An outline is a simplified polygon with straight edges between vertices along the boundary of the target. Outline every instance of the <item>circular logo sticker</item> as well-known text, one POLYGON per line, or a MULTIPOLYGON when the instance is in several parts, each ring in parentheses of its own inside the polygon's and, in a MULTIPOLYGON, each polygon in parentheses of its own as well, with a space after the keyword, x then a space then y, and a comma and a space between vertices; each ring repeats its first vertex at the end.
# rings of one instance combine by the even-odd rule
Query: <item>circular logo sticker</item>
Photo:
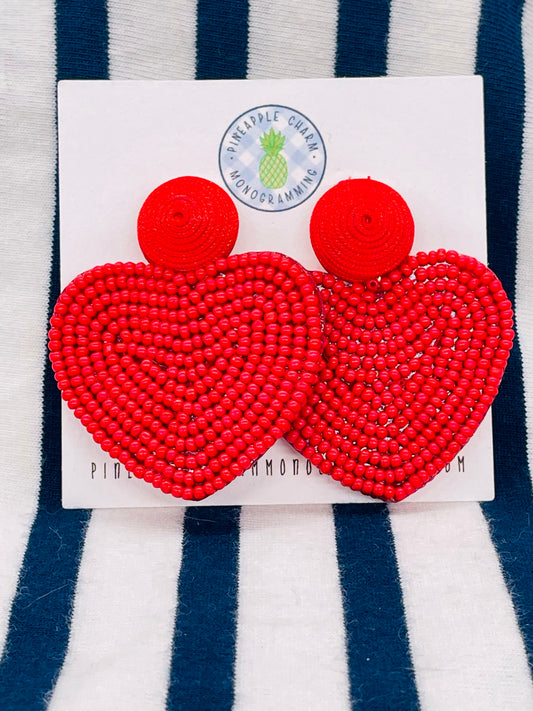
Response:
POLYGON ((318 129, 308 118, 298 111, 289 107, 272 104, 253 108, 237 117, 226 131, 220 144, 219 163, 221 174, 230 192, 240 201, 253 208, 270 212, 287 210, 298 206, 312 195, 322 180, 326 163, 326 153, 324 143, 318 129))

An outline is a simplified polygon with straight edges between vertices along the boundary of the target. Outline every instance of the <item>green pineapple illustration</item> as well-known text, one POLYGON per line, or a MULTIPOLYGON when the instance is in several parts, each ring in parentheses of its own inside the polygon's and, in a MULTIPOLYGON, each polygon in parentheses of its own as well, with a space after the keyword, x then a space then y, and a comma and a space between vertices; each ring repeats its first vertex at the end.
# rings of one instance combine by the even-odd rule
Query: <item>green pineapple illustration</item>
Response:
POLYGON ((272 127, 269 132, 266 132, 261 136, 260 141, 265 154, 260 161, 259 174, 261 182, 266 188, 275 189, 283 187, 287 181, 288 175, 288 168, 286 159, 280 154, 285 142, 285 138, 281 133, 275 131, 272 127))

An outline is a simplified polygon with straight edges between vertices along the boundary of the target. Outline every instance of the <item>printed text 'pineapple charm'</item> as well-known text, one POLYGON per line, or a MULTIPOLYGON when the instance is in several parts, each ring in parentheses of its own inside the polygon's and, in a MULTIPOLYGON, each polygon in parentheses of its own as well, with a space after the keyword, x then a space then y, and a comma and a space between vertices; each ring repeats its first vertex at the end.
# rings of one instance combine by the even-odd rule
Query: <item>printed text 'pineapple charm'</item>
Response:
POLYGON ((246 206, 260 211, 277 212, 294 209, 310 198, 320 184, 325 172, 327 158, 325 145, 319 129, 310 118, 303 114, 296 108, 279 104, 269 104, 251 108, 237 116, 225 130, 219 148, 219 167, 221 175, 229 192, 246 206))

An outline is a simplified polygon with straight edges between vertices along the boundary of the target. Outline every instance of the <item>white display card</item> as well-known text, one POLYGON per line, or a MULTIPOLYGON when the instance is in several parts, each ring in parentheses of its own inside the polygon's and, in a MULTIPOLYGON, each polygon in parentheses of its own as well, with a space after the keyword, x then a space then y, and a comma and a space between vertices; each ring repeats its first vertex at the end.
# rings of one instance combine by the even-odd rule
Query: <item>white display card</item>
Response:
MULTIPOLYGON (((482 80, 478 77, 419 77, 309 80, 168 82, 142 81, 62 81, 59 85, 59 154, 61 273, 62 288, 78 274, 100 263, 120 261, 144 261, 136 236, 136 217, 145 198, 158 185, 179 175, 198 175, 234 192, 241 228, 234 252, 269 250, 286 253, 310 269, 320 268, 310 244, 308 225, 316 201, 341 179, 370 176, 391 186, 403 196, 415 217, 414 251, 447 248, 470 254, 486 262, 486 240, 482 80), (283 188, 272 188, 272 180, 259 176, 257 149, 260 139, 272 127, 287 137, 282 153, 291 165, 283 188)), ((276 443, 253 467, 229 486, 200 503, 173 499, 134 477, 102 451, 63 403, 62 436, 63 506, 74 508, 358 502, 372 501, 321 474, 283 440, 276 443)), ((460 455, 432 482, 399 505, 423 501, 491 500, 494 496, 491 418, 490 413, 460 455)))

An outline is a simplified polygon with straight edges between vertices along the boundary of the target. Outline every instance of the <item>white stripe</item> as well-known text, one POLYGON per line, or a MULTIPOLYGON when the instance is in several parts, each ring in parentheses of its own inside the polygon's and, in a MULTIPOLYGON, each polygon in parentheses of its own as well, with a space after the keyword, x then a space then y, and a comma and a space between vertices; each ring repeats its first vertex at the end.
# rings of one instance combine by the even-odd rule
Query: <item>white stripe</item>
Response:
POLYGON ((525 69, 525 110, 521 175, 519 198, 519 214, 517 240, 516 302, 515 306, 517 327, 520 338, 520 346, 522 355, 528 443, 528 452, 530 471, 533 475, 533 306, 533 282, 531 278, 531 270, 533 263, 533 93, 533 2, 527 2, 524 9, 522 26, 523 30, 522 38, 525 69))
POLYGON ((473 503, 427 505, 415 504, 391 507, 391 524, 394 535, 408 625, 409 637, 421 706, 424 711, 447 711, 451 709, 524 711, 533 708, 533 690, 522 640, 517 629, 514 610, 502 577, 497 554, 491 544, 487 523, 478 505, 473 503))
POLYGON ((127 510, 95 510, 87 532, 82 563, 79 574, 67 657, 49 706, 48 711, 93 711, 97 709, 112 709, 116 711, 164 711, 167 693, 177 596, 177 579, 181 563, 181 538, 183 509, 131 509, 127 510))
MULTIPOLYGON (((235 703, 235 711, 270 711, 274 709, 304 709, 311 711, 331 708, 340 711, 350 708, 343 610, 336 551, 334 524, 331 507, 288 507, 244 507, 241 514, 235 703)), ((251 0, 249 7, 249 39, 248 78, 327 77, 334 75, 336 43, 337 3, 330 0, 304 4, 291 0, 274 0, 267 3, 251 0)))
POLYGON ((475 65, 477 31, 480 12, 480 0, 392 0, 389 27, 387 73, 392 76, 411 75, 436 75, 471 74, 475 65))
MULTIPOLYGON (((423 711, 446 711, 457 708, 473 711, 490 708, 504 708, 509 711, 533 708, 532 688, 523 643, 486 521, 478 504, 462 503, 451 505, 391 507, 391 518, 402 586, 412 657, 423 711)), ((474 73, 480 2, 470 0, 432 0, 423 4, 409 0, 396 0, 392 3, 387 65, 391 74, 469 74, 474 73)))
MULTIPOLYGON (((183 509, 103 510, 94 511, 88 528, 78 581, 67 656, 49 707, 52 711, 88 710, 112 708, 116 711, 164 711, 167 696, 177 599, 177 583, 181 564, 183 509)), ((189 79, 194 77, 196 6, 191 2, 160 2, 157 6, 137 0, 111 0, 108 4, 110 72, 111 79, 189 79)))
POLYGON ((42 412, 42 383, 46 343, 48 295, 55 193, 55 3, 48 0, 30 0, 22 4, 15 0, 6 0, 2 5, 3 60, 0 81, 2 168, 0 172, 0 221, 2 233, 0 248, 2 275, 0 282, 0 301, 3 313, 0 335, 0 360, 2 367, 0 386, 2 473, 0 507, 0 654, 4 646, 11 605, 16 589, 19 571, 36 509, 40 477, 42 412))
POLYGON ((330 506, 288 507, 244 507, 241 514, 239 595, 235 702, 234 711, 271 711, 275 709, 292 709, 348 711, 350 707, 342 605, 336 553, 334 525, 330 506))
POLYGON ((337 0, 318 0, 312 3, 303 3, 298 0, 271 0, 267 3, 262 0, 249 0, 249 36, 248 79, 311 77, 333 77, 335 69, 335 54, 337 23, 337 0))
POLYGON ((110 76, 114 79, 194 79, 196 56, 196 3, 191 0, 160 0, 156 3, 139 0, 109 0, 108 5, 109 49, 110 76))

